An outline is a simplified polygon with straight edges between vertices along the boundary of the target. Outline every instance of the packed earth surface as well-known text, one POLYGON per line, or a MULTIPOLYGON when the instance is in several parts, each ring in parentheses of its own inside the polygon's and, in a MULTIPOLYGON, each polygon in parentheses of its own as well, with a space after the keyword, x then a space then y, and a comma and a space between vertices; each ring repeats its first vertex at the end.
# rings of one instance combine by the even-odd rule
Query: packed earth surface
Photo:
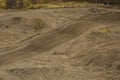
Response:
POLYGON ((113 9, 101 7, 83 7, 81 8, 70 8, 48 9, 25 10, 0 10, 0 80, 120 80, 120 9, 113 9))

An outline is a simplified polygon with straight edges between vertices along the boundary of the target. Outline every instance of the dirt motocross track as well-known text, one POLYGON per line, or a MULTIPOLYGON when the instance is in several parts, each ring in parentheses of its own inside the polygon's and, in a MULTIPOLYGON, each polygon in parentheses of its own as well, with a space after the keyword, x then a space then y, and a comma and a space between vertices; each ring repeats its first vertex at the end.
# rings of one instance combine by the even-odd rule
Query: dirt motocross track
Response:
POLYGON ((116 10, 100 8, 65 8, 60 9, 44 9, 38 10, 16 11, 0 11, 0 80, 119 80, 120 78, 120 21, 120 10, 116 10))

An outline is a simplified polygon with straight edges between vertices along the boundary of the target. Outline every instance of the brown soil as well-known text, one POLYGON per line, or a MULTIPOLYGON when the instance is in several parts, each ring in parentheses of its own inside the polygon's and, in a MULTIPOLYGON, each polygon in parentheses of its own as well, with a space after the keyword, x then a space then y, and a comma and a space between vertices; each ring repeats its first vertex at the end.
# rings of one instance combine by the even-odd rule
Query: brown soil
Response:
POLYGON ((62 9, 43 9, 39 10, 17 11, 1 11, 0 16, 0 80, 119 80, 120 78, 120 53, 119 55, 120 49, 120 10, 116 10, 100 8, 95 9, 93 8, 64 8, 62 9))

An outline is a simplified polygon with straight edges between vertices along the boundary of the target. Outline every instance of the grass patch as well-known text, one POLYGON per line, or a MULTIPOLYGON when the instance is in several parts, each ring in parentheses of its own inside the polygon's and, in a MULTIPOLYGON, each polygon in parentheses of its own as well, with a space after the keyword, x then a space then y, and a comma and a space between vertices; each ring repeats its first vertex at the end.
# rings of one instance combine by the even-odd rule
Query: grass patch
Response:
POLYGON ((95 32, 101 33, 108 34, 110 33, 110 32, 108 28, 107 27, 104 27, 99 29, 95 32))
POLYGON ((90 32, 86 37, 88 40, 93 41, 97 41, 109 39, 111 38, 111 33, 112 33, 109 27, 104 27, 100 28, 90 32))

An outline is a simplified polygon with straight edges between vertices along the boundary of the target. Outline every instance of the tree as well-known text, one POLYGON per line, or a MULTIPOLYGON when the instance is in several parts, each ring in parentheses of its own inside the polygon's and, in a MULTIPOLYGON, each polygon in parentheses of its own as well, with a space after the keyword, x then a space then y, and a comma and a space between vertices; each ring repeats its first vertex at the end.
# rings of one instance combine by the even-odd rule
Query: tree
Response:
POLYGON ((24 6, 24 1, 22 0, 18 0, 16 6, 17 4, 17 8, 23 8, 24 6))
POLYGON ((12 9, 16 7, 17 1, 15 0, 6 0, 6 4, 7 8, 8 8, 12 9))

